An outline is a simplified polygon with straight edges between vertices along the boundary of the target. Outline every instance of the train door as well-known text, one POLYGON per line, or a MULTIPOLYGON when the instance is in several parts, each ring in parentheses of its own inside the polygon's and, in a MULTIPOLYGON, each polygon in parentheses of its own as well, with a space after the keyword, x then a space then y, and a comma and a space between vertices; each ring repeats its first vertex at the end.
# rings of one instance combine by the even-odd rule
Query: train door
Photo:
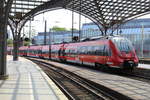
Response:
POLYGON ((81 47, 79 46, 77 46, 77 50, 76 61, 77 63, 82 64, 81 55, 80 57, 81 51, 81 47))
POLYGON ((93 65, 95 62, 95 57, 96 59, 95 55, 96 57, 95 53, 94 55, 95 49, 94 50, 95 46, 87 46, 86 49, 87 50, 86 55, 86 62, 87 62, 91 65, 93 65))
POLYGON ((58 54, 59 60, 64 61, 65 51, 64 49, 59 49, 58 54))
POLYGON ((62 45, 61 45, 59 50, 58 53, 59 60, 64 61, 65 59, 64 60, 65 52, 64 44, 62 45))
POLYGON ((104 60, 105 64, 106 64, 108 60, 111 55, 111 51, 108 45, 106 45, 105 44, 104 49, 103 55, 105 56, 104 60))
POLYGON ((43 47, 41 47, 39 51, 39 54, 41 58, 42 56, 42 51, 43 47))
POLYGON ((85 62, 86 62, 86 55, 87 51, 86 46, 84 46, 80 47, 81 52, 80 50, 80 57, 79 58, 82 63, 85 62))
POLYGON ((107 45, 104 45, 103 50, 103 64, 106 64, 107 58, 108 60, 107 53, 107 45))
POLYGON ((94 51, 95 49, 95 57, 96 55, 95 59, 96 57, 96 62, 101 63, 99 64, 104 64, 105 62, 104 49, 104 45, 97 45, 99 46, 95 46, 94 51))

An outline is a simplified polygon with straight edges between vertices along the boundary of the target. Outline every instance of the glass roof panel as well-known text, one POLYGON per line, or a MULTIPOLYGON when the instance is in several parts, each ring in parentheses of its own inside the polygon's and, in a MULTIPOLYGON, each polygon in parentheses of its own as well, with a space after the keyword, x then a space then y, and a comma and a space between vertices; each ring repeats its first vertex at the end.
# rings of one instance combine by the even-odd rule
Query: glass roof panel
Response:
MULTIPOLYGON (((33 11, 33 9, 43 4, 46 4, 46 2, 50 2, 48 4, 53 7, 56 5, 66 9, 72 10, 77 12, 81 12, 81 14, 85 15, 88 17, 89 17, 95 21, 96 23, 101 24, 108 27, 113 25, 117 23, 124 22, 122 21, 128 20, 133 17, 135 18, 136 17, 139 15, 147 13, 150 11, 150 0, 14 0, 12 6, 10 15, 13 16, 18 16, 18 15, 22 16, 27 15, 24 17, 29 16, 30 13, 28 13, 32 11, 34 12, 30 14, 32 14, 37 11, 33 11), (26 14, 27 13, 29 14, 26 14)), ((47 9, 46 7, 51 7, 47 6, 42 10, 47 9)))
POLYGON ((13 2, 10 14, 11 16, 15 16, 17 14, 21 14, 23 16, 24 15, 33 9, 40 5, 45 3, 46 2, 51 0, 13 0, 13 2))

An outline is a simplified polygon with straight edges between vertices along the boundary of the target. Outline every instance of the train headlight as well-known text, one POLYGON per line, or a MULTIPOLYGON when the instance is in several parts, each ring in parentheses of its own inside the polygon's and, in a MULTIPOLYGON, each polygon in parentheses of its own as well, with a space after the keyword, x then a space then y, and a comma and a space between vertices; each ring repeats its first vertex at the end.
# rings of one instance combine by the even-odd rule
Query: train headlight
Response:
POLYGON ((114 63, 112 62, 107 62, 108 65, 112 65, 114 63))

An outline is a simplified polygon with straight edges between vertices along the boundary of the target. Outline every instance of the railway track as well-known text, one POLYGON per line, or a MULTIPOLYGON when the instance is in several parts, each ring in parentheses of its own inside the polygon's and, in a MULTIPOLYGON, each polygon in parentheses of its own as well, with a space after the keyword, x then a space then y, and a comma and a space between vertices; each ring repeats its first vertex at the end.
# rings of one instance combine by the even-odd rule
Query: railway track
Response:
POLYGON ((50 65, 49 63, 35 59, 36 58, 27 58, 38 64, 46 73, 57 85, 67 96, 70 100, 125 100, 130 99, 130 98, 117 92, 100 85, 96 83, 92 82, 77 75, 73 73, 58 67, 50 65))
POLYGON ((117 75, 119 76, 128 78, 136 80, 143 81, 149 83, 150 83, 150 70, 146 69, 139 68, 135 68, 133 71, 123 70, 121 70, 117 69, 119 70, 114 69, 116 70, 111 69, 107 70, 100 70, 106 73, 117 75))
MULTIPOLYGON (((115 74, 121 76, 133 79, 146 82, 149 83, 150 83, 150 69, 135 68, 133 71, 129 71, 121 70, 117 69, 119 70, 115 69, 110 69, 112 68, 109 69, 105 68, 107 69, 102 68, 104 69, 99 68, 95 68, 88 66, 85 67, 92 70, 98 70, 105 73, 115 74)), ((80 65, 76 65, 74 66, 80 67, 80 65)), ((83 65, 82 67, 84 67, 83 65)))
POLYGON ((150 83, 150 70, 138 68, 137 68, 132 72, 121 72, 122 74, 129 78, 135 79, 140 81, 144 81, 145 82, 150 83))
POLYGON ((141 59, 143 58, 139 59, 139 62, 143 64, 150 64, 150 58, 147 58, 143 59, 145 58, 141 59))

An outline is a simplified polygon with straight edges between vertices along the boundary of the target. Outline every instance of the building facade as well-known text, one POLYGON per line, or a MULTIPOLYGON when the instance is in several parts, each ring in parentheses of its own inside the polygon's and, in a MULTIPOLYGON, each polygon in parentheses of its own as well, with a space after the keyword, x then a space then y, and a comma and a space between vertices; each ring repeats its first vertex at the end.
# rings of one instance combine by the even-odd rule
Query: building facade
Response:
MULTIPOLYGON (((147 19, 137 19, 129 21, 127 23, 120 25, 121 26, 117 29, 113 31, 113 34, 116 35, 120 35, 127 38, 132 42, 136 49, 136 51, 139 57, 150 57, 150 18, 145 18, 147 19)), ((72 41, 72 32, 70 31, 61 31, 57 32, 47 32, 46 35, 46 44, 49 44, 51 42, 53 44, 57 43, 70 42, 72 41), (49 38, 50 37, 52 38, 49 38)), ((85 23, 87 24, 83 24, 82 29, 80 32, 80 39, 84 39, 89 38, 101 36, 101 32, 96 24, 92 23, 85 23)), ((34 41, 36 45, 40 45, 44 44, 44 32, 39 32, 37 36, 34 37, 34 41)), ((79 37, 79 31, 74 31, 73 34, 73 36, 75 36, 79 37)), ((112 31, 114 29, 109 29, 107 32, 108 35, 112 34, 112 31)))
MULTIPOLYGON (((71 42, 72 40, 72 31, 54 31, 56 32, 52 31, 54 32, 47 32, 46 35, 46 44, 51 44, 49 43, 53 44, 67 42, 71 42)), ((43 45, 44 44, 44 40, 45 32, 39 32, 37 36, 34 36, 33 40, 34 38, 34 44, 39 45, 43 45)), ((79 37, 79 31, 74 31, 73 33, 73 37, 79 37)))
MULTIPOLYGON (((150 57, 150 43, 149 45, 150 41, 150 18, 145 18, 147 19, 137 19, 129 21, 127 23, 120 25, 120 27, 118 29, 114 30, 113 34, 120 35, 125 37, 132 41, 132 42, 136 49, 137 53, 139 57, 150 57)), ((81 38, 84 38, 97 37, 101 35, 101 31, 100 33, 98 26, 93 23, 88 23, 83 25, 82 30, 81 38)), ((112 29, 109 29, 107 33, 109 36, 112 32, 112 29)))

